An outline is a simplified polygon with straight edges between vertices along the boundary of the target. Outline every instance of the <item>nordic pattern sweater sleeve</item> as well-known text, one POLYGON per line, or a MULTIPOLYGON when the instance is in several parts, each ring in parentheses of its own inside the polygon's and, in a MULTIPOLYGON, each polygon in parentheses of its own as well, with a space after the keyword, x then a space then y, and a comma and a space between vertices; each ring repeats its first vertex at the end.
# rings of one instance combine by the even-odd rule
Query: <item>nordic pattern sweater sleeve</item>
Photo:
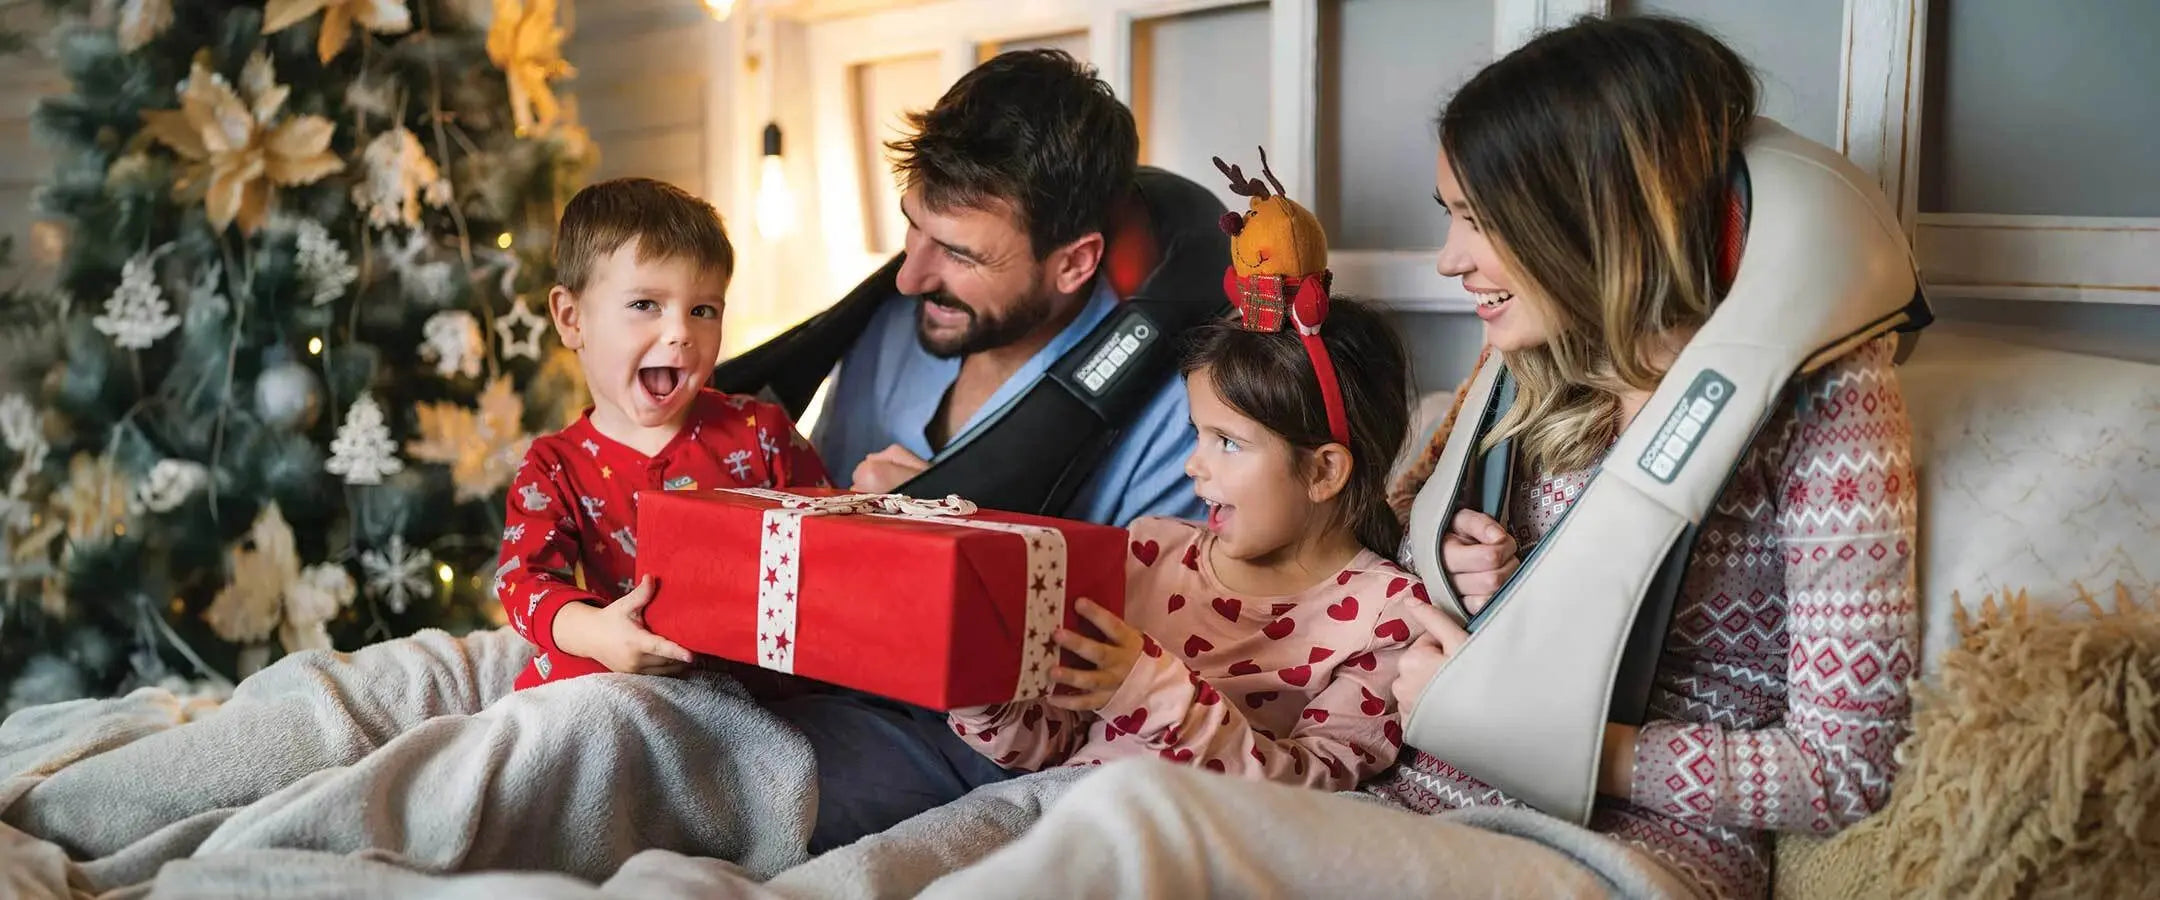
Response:
MULTIPOLYGON (((1893 341, 1878 339, 1803 381, 1796 411, 1786 418, 1782 452, 1765 455, 1764 480, 1777 540, 1773 551, 1783 556, 1784 628, 1787 634, 1783 722, 1751 729, 1729 728, 1712 721, 1653 721, 1640 732, 1631 790, 1633 802, 1683 821, 1743 828, 1827 832, 1859 820, 1885 803, 1897 767, 1892 751, 1906 733, 1909 714, 1908 680, 1918 663, 1914 549, 1917 513, 1911 430, 1892 366, 1893 341)), ((1717 626, 1721 632, 1745 635, 1749 629, 1728 621, 1717 626)))

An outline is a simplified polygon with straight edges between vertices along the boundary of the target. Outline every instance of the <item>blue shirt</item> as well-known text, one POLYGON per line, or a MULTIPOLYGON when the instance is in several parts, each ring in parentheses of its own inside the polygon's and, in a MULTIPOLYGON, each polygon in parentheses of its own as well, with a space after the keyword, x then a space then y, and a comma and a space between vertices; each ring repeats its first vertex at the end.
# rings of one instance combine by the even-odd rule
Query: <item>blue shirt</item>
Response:
MULTIPOLYGON (((935 462, 925 431, 959 373, 960 359, 937 359, 922 348, 917 337, 916 299, 902 295, 887 302, 844 357, 812 438, 835 482, 844 484, 865 457, 894 444, 935 462)), ((1169 378, 1126 428, 1073 499, 1066 516, 1119 527, 1148 514, 1199 520, 1204 510, 1182 469, 1196 442, 1182 379, 1169 378)), ((1038 379, 1056 361, 1113 312, 1118 301, 1104 279, 1098 278, 1087 303, 1074 320, 1014 373, 965 423, 947 446, 955 446, 1038 379)))

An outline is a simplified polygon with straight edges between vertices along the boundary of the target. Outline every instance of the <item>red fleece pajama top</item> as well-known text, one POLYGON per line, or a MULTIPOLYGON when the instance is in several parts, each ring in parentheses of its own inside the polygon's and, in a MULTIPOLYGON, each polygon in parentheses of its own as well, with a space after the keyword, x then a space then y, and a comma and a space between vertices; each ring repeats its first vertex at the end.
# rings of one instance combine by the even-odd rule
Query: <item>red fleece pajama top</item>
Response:
POLYGON ((555 644, 553 630, 556 613, 573 601, 604 607, 635 588, 635 510, 639 491, 772 487, 829 486, 822 461, 779 406, 704 388, 695 399, 682 431, 651 457, 605 436, 590 422, 590 412, 560 432, 535 439, 511 483, 503 544, 493 588, 514 628, 539 648, 515 681, 517 689, 608 670, 597 661, 564 653, 555 644))

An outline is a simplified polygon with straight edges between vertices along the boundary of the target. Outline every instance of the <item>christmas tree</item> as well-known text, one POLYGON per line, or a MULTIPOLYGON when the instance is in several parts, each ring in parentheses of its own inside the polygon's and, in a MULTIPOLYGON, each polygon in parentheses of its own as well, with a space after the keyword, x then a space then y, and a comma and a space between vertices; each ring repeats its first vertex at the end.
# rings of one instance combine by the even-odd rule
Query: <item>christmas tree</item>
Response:
POLYGON ((41 101, 32 121, 59 161, 38 204, 67 236, 53 291, 0 291, 0 347, 37 346, 0 364, 38 367, 7 381, 33 389, 0 397, 0 689, 8 708, 158 684, 218 688, 287 652, 320 647, 343 649, 433 626, 457 631, 499 622, 489 585, 501 534, 502 494, 532 434, 562 427, 585 403, 574 359, 549 340, 544 315, 553 223, 595 156, 553 82, 572 73, 560 56, 562 32, 553 0, 87 0, 55 4, 64 24, 49 40, 72 91, 41 101))

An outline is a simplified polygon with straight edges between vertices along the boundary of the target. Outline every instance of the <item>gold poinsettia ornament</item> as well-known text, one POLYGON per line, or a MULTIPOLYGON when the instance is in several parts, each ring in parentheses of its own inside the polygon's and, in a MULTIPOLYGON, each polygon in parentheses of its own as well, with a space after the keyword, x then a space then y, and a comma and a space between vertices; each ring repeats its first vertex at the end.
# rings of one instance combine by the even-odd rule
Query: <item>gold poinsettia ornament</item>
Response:
POLYGON ((576 70, 563 59, 561 48, 565 33, 556 25, 557 0, 493 0, 493 15, 486 44, 490 58, 505 72, 516 130, 520 136, 549 128, 561 117, 561 107, 549 85, 549 80, 574 76, 576 70))
POLYGON ((356 23, 368 31, 380 34, 401 34, 411 29, 412 21, 405 0, 268 0, 261 32, 266 35, 280 31, 321 12, 324 16, 317 44, 318 57, 324 63, 328 63, 343 51, 356 23))
POLYGON ((243 233, 252 234, 267 217, 277 187, 309 184, 342 169, 345 163, 328 149, 335 125, 321 116, 306 115, 278 118, 290 88, 276 82, 274 68, 266 55, 257 51, 244 66, 239 92, 210 67, 206 54, 198 54, 181 89, 181 109, 144 111, 145 132, 183 158, 183 173, 174 186, 175 195, 186 199, 200 194, 212 225, 220 231, 237 220, 243 233))

